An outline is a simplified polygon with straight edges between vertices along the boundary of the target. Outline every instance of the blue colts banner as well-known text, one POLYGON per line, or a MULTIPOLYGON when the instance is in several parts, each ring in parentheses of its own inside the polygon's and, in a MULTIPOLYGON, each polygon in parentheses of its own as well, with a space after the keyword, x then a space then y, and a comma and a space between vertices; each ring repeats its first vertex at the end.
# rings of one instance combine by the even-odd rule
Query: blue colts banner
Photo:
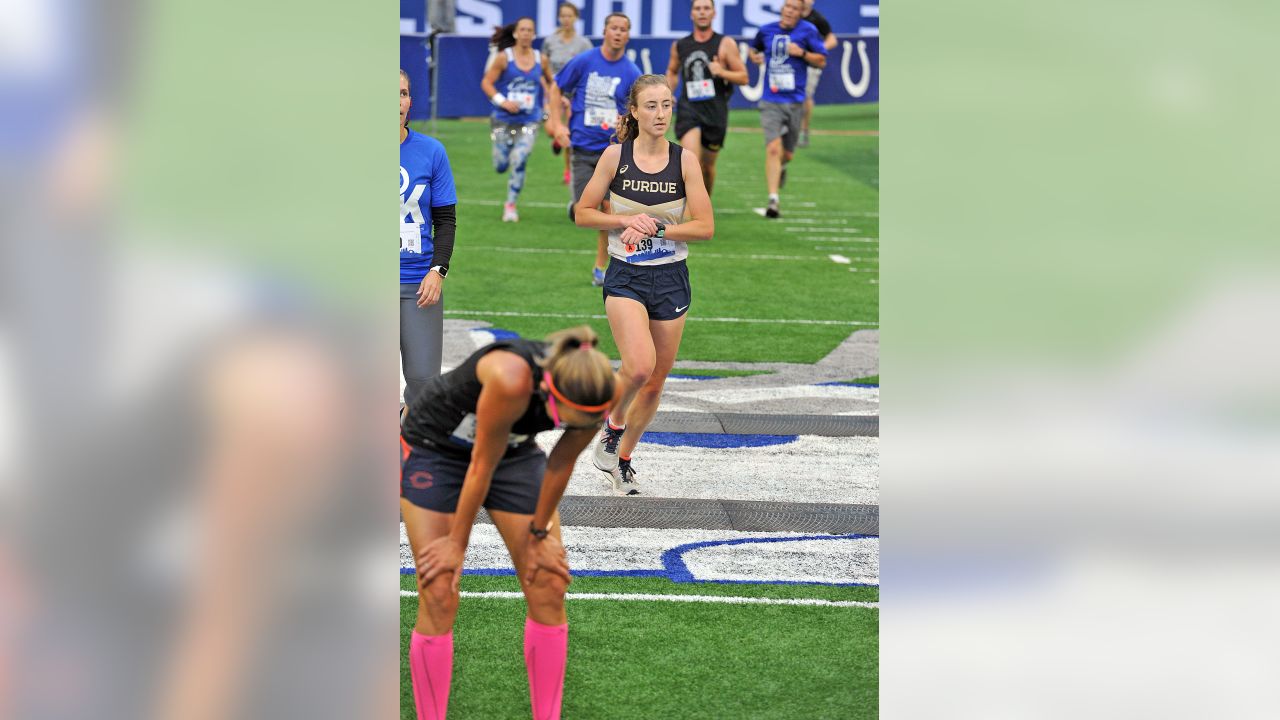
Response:
MULTIPOLYGON (((580 10, 579 33, 596 37, 602 34, 604 18, 611 12, 625 13, 632 21, 632 37, 647 36, 675 38, 692 32, 690 13, 692 0, 571 0, 580 10)), ((456 0, 457 18, 453 32, 460 35, 489 37, 495 26, 509 24, 522 17, 534 18, 538 37, 543 37, 556 29, 558 0, 456 0)), ((717 13, 712 25, 716 31, 727 35, 753 37, 758 27, 778 20, 784 0, 716 0, 717 13)), ((817 0, 814 7, 827 18, 836 34, 878 35, 879 0, 817 0)), ((402 0, 402 18, 422 17, 425 0, 414 3, 402 0)))
MULTIPOLYGON (((481 116, 489 114, 492 108, 479 86, 491 54, 487 38, 441 35, 436 38, 436 55, 439 59, 437 116, 443 117, 481 116)), ((829 52, 828 61, 815 94, 815 101, 821 104, 878 102, 878 36, 837 35, 837 47, 829 52)), ((665 74, 673 38, 632 38, 626 53, 645 73, 665 74)), ((750 38, 735 38, 748 71, 749 83, 735 88, 730 104, 731 108, 752 108, 760 100, 763 89, 760 68, 749 61, 748 56, 750 38)), ((415 79, 412 119, 421 119, 431 116, 426 101, 420 107, 415 79)), ((402 58, 405 42, 402 38, 402 58)))
MULTIPOLYGON (((440 59, 437 115, 444 117, 488 115, 491 108, 478 87, 490 54, 486 43, 494 28, 527 16, 534 19, 539 40, 556 29, 559 0, 455 0, 457 14, 453 33, 437 36, 436 54, 440 59)), ((840 41, 831 53, 814 99, 819 103, 878 102, 879 0, 817 0, 814 7, 827 18, 840 41)), ((580 9, 578 32, 588 36, 598 47, 605 17, 612 12, 623 12, 633 21, 628 54, 644 72, 664 73, 672 40, 692 32, 690 13, 692 0, 569 0, 580 9)), ((401 67, 410 74, 413 98, 410 119, 419 120, 431 117, 426 38, 428 31, 427 0, 401 0, 401 67)), ((741 49, 754 38, 759 27, 778 20, 784 0, 717 0, 713 28, 738 40, 741 49)), ((752 82, 735 90, 730 107, 746 108, 758 101, 761 89, 758 68, 746 60, 745 49, 742 54, 752 82)))

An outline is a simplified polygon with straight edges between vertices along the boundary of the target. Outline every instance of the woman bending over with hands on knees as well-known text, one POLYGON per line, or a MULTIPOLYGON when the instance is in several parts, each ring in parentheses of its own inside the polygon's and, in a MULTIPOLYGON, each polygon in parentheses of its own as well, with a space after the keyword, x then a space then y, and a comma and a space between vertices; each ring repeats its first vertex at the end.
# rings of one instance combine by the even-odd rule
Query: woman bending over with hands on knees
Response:
POLYGON ((643 75, 633 84, 627 101, 629 114, 622 119, 617 135, 620 143, 606 149, 574 212, 577 226, 607 230, 610 260, 603 288, 606 316, 623 361, 619 375, 619 400, 613 407, 592 458, 596 467, 610 475, 615 492, 622 495, 640 495, 630 456, 656 412, 666 378, 674 364, 692 296, 686 262, 688 242, 710 240, 714 233, 714 216, 696 153, 664 139, 672 118, 673 98, 663 75, 643 75), (612 198, 611 213, 596 209, 607 190, 612 198))
POLYGON ((402 428, 401 511, 417 568, 419 610, 408 652, 418 720, 439 720, 445 717, 452 673, 453 647, 452 629, 458 606, 460 576, 472 526, 481 505, 486 508, 513 559, 527 603, 524 648, 534 718, 559 718, 568 644, 564 598, 570 575, 558 525, 557 506, 565 490, 576 458, 591 442, 615 396, 615 377, 607 357, 594 348, 598 338, 588 326, 555 333, 544 343, 522 339, 498 341, 476 351, 456 369, 431 380, 419 399, 409 407, 402 428), (535 444, 535 434, 556 428, 565 430, 548 456, 535 444))

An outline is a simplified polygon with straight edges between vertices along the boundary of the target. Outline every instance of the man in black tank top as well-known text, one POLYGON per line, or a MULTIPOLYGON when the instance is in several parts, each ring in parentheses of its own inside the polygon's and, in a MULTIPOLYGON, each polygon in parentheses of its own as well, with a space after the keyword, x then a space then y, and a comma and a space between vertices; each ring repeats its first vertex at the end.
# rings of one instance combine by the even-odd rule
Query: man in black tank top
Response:
POLYGON ((728 123, 728 103, 733 91, 732 85, 744 85, 748 79, 747 72, 733 40, 712 30, 715 11, 714 0, 694 0, 690 9, 695 32, 673 43, 666 79, 674 94, 678 86, 682 87, 677 105, 676 136, 681 145, 698 153, 705 185, 709 194, 714 182, 716 157, 724 142, 728 123))

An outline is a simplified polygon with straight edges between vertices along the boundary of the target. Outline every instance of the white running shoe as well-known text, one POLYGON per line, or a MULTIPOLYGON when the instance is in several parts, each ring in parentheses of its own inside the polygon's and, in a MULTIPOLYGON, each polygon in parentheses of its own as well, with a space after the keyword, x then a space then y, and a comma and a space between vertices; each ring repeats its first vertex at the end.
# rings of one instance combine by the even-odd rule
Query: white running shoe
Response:
POLYGON ((600 470, 607 473, 613 472, 617 468, 619 461, 617 452, 619 443, 625 429, 613 430, 606 421, 600 438, 593 452, 593 463, 600 470))
POLYGON ((516 206, 514 203, 505 203, 502 218, 502 222, 518 222, 519 218, 516 206))
POLYGON ((619 461, 618 466, 609 473, 612 482, 612 486, 615 493, 622 496, 640 496, 641 492, 635 478, 635 472, 632 467, 630 461, 619 461))

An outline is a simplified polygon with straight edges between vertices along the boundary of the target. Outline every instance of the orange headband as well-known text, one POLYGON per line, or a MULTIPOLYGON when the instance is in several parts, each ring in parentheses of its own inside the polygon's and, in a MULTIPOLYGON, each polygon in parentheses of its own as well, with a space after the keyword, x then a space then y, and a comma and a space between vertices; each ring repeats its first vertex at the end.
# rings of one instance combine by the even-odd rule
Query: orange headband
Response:
POLYGON ((570 400, 559 391, 555 386, 549 371, 544 370, 544 378, 551 392, 557 400, 569 407, 583 412, 592 413, 596 413, 601 412, 607 409, 611 403, 607 402, 599 405, 591 406, 579 404, 570 400))

